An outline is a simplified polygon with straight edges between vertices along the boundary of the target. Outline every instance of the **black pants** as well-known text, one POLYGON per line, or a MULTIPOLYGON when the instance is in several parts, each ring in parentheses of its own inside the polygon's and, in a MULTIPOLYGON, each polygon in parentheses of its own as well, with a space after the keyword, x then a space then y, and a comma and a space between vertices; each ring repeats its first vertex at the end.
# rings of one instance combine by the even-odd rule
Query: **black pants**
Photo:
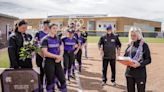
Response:
POLYGON ((115 59, 103 59, 103 68, 102 73, 103 71, 103 76, 102 77, 104 82, 108 81, 107 80, 107 75, 108 63, 110 63, 112 75, 111 78, 111 82, 115 82, 116 66, 116 64, 115 59))
POLYGON ((43 86, 43 81, 44 73, 44 69, 42 63, 43 65, 43 58, 38 54, 36 54, 36 63, 37 65, 40 69, 40 82, 43 86))
POLYGON ((61 85, 61 90, 65 90, 66 88, 66 82, 63 69, 62 68, 61 63, 55 63, 55 60, 54 59, 46 58, 45 63, 45 67, 44 67, 47 83, 47 87, 46 88, 48 92, 50 92, 54 90, 54 81, 56 76, 59 81, 61 85))
POLYGON ((76 59, 79 65, 79 70, 81 73, 81 71, 82 59, 81 61, 82 57, 82 49, 79 49, 78 53, 76 55, 76 59))
POLYGON ((19 61, 19 66, 22 68, 32 68, 32 59, 28 58, 23 61, 19 61))
POLYGON ((146 78, 147 77, 141 78, 127 77, 126 76, 127 82, 127 91, 130 92, 135 92, 135 86, 137 83, 137 89, 138 91, 136 92, 145 92, 146 78))
POLYGON ((64 52, 64 74, 66 75, 67 70, 68 72, 68 81, 69 79, 71 74, 71 70, 73 63, 75 60, 75 58, 74 51, 69 51, 71 52, 65 51, 64 52))

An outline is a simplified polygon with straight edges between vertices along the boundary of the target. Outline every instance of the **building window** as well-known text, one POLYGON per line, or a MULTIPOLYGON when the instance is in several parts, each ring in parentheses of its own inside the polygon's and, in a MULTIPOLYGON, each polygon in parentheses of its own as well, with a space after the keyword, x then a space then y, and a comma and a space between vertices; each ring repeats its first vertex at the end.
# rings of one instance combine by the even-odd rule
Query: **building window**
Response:
POLYGON ((106 28, 106 24, 104 24, 104 28, 106 28))
POLYGON ((99 28, 101 28, 101 25, 99 23, 99 28))

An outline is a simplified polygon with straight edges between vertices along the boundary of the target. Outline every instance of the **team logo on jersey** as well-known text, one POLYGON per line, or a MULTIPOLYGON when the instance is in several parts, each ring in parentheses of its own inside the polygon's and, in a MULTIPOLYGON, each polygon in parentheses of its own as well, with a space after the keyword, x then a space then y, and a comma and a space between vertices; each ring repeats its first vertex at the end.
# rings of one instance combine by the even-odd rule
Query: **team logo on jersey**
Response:
POLYGON ((75 43, 71 42, 66 42, 65 45, 75 45, 75 43))
POLYGON ((59 44, 49 44, 48 47, 50 48, 59 47, 59 44))
POLYGON ((111 39, 111 42, 115 42, 115 39, 111 39))

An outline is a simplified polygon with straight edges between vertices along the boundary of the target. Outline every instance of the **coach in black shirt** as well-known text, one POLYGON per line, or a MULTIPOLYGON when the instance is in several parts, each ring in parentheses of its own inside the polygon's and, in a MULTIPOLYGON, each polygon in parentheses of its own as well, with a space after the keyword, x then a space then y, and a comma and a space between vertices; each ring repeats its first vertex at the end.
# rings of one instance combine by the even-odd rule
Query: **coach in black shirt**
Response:
POLYGON ((102 36, 99 41, 98 45, 102 56, 103 62, 103 71, 102 69, 103 77, 102 75, 103 81, 102 86, 104 86, 106 84, 107 80, 107 73, 108 63, 110 63, 112 73, 111 80, 111 81, 114 86, 116 85, 115 80, 116 68, 115 70, 116 64, 116 51, 119 56, 120 54, 120 52, 121 44, 117 34, 114 34, 112 31, 112 27, 110 24, 107 28, 107 32, 106 35, 102 36))

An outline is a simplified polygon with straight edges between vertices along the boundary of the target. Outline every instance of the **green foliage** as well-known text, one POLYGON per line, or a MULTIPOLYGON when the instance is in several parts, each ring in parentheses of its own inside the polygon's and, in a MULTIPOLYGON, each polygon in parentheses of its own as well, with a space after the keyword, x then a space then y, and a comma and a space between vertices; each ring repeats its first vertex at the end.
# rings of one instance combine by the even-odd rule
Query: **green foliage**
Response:
POLYGON ((19 54, 20 58, 18 59, 23 60, 25 60, 27 58, 32 58, 32 54, 35 53, 39 52, 40 51, 40 47, 39 49, 38 47, 35 43, 34 45, 34 41, 32 42, 24 42, 24 46, 20 49, 20 53, 19 54))

